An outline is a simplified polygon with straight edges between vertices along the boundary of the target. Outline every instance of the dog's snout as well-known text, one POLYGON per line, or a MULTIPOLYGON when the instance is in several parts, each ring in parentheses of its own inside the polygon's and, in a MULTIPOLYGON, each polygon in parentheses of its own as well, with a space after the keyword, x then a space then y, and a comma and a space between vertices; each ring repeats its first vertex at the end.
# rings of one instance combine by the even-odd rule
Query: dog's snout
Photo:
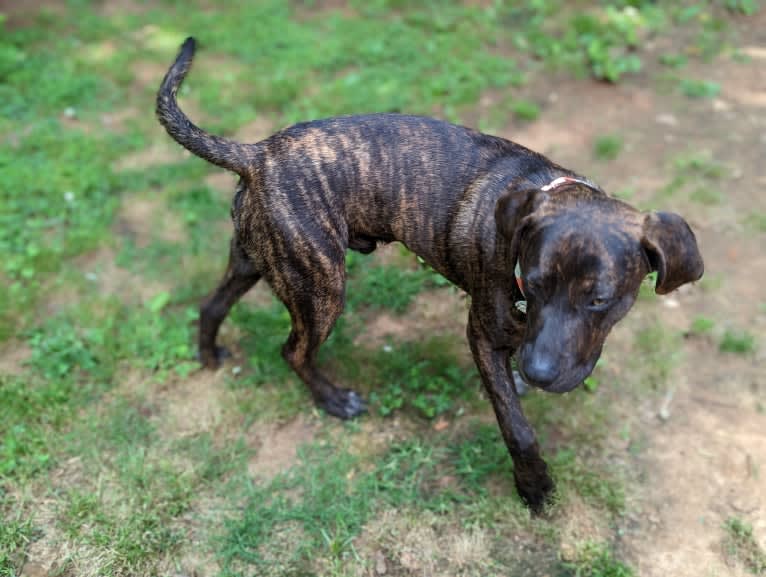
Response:
POLYGON ((548 385, 552 384, 559 377, 559 368, 552 358, 545 355, 534 354, 524 360, 526 360, 522 367, 522 372, 527 382, 537 387, 544 388, 548 385))

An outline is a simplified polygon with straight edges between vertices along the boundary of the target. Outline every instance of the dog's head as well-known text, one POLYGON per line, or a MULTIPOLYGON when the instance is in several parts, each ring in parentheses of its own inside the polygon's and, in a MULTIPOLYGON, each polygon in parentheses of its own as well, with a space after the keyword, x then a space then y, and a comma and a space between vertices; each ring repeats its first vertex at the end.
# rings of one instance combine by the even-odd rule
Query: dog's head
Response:
POLYGON ((642 281, 650 271, 657 271, 656 293, 665 294, 688 282, 699 280, 703 273, 703 262, 693 233, 687 223, 677 214, 659 212, 643 213, 616 199, 606 196, 589 185, 575 181, 551 190, 508 191, 497 203, 496 218, 499 233, 509 245, 510 267, 520 266, 523 290, 527 303, 527 323, 525 335, 518 351, 518 367, 526 382, 550 392, 567 392, 579 385, 592 371, 599 357, 606 337, 616 322, 623 318, 635 301, 642 281))

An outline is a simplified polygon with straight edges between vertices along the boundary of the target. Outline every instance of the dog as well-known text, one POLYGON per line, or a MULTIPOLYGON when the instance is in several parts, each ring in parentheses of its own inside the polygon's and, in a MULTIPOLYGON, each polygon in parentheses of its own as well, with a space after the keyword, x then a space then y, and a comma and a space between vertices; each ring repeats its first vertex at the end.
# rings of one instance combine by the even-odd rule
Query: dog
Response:
POLYGON ((188 37, 160 86, 156 106, 157 117, 173 139, 197 156, 239 175, 231 211, 234 230, 227 269, 218 287, 201 304, 199 326, 199 357, 204 367, 217 368, 224 351, 215 345, 218 329, 234 303, 263 277, 290 312, 293 327, 281 353, 308 388, 316 404, 330 414, 345 420, 364 412, 366 403, 355 391, 336 387, 316 366, 317 353, 344 308, 346 249, 370 254, 380 243, 401 242, 436 271, 472 296, 466 336, 514 465, 514 481, 520 497, 535 513, 541 510, 554 487, 533 430, 522 413, 509 359, 516 352, 519 373, 528 384, 548 392, 563 393, 575 388, 592 372, 610 329, 629 311, 648 272, 657 271, 656 292, 662 295, 703 276, 703 261, 693 232, 681 216, 663 212, 643 213, 606 193, 593 182, 516 143, 432 118, 392 114, 377 114, 331 118, 296 124, 252 145, 208 134, 190 121, 177 105, 176 94, 192 63, 196 41, 188 37), (525 312, 516 304, 526 300, 525 312))

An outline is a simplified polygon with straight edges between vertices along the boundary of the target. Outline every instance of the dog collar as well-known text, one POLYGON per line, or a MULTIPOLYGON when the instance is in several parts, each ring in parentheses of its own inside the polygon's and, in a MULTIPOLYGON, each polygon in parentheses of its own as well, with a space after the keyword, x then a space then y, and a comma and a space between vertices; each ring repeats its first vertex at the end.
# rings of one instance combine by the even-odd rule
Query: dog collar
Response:
POLYGON ((547 192, 555 189, 563 185, 567 184, 571 184, 575 183, 584 185, 590 188, 596 188, 593 184, 584 180, 571 177, 563 176, 555 179, 548 184, 540 188, 541 191, 547 192))
POLYGON ((515 273, 514 271, 516 283, 521 293, 522 297, 526 298, 523 285, 523 278, 521 270, 519 261, 517 261, 515 267, 515 273))

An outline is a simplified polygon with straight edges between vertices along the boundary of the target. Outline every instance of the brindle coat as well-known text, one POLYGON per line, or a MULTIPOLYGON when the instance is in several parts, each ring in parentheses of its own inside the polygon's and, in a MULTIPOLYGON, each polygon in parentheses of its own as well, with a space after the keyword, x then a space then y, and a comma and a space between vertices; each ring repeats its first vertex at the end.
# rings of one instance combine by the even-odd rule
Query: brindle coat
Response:
POLYGON ((195 43, 189 37, 166 76, 157 96, 158 119, 177 142, 197 155, 240 176, 231 212, 234 228, 228 268, 218 288, 201 304, 199 354, 205 367, 217 367, 221 351, 215 344, 218 329, 233 304, 261 278, 266 280, 291 313, 292 330, 282 352, 286 360, 307 385, 317 405, 339 418, 351 418, 366 409, 362 398, 353 391, 336 387, 315 366, 317 350, 329 335, 344 306, 345 275, 344 256, 348 248, 368 254, 381 242, 399 241, 472 297, 467 333, 470 346, 514 463, 514 476, 519 493, 528 505, 538 511, 553 487, 533 431, 523 415, 509 366, 511 355, 518 350, 519 371, 528 383, 554 393, 574 389, 592 370, 609 330, 632 306, 643 278, 652 270, 658 271, 656 291, 663 294, 702 276, 703 265, 693 233, 681 216, 665 213, 641 213, 568 170, 515 143, 431 118, 386 114, 334 118, 297 124, 255 144, 243 144, 208 134, 190 122, 177 105, 176 93, 191 65, 195 43), (524 273, 524 296, 516 285, 514 271, 517 262, 524 273), (515 309, 514 302, 527 299, 526 315, 515 309))

